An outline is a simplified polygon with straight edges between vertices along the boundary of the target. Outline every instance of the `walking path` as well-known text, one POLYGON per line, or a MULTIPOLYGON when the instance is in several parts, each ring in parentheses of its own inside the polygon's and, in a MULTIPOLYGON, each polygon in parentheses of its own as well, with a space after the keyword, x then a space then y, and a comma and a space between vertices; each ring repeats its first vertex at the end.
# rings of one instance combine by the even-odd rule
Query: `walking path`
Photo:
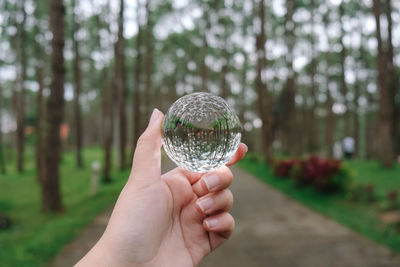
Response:
MULTIPOLYGON (((199 267, 265 267, 400 267, 400 258, 387 249, 365 238, 305 207, 258 180, 253 176, 235 167, 231 167, 236 179, 231 188, 236 199, 232 213, 236 221, 236 228, 234 234, 226 244, 210 255, 201 263, 199 267)), ((104 230, 111 212, 110 209, 97 218, 90 226, 83 230, 82 234, 77 239, 66 246, 50 265, 52 267, 58 267, 71 266, 76 262, 92 247, 104 230)), ((167 168, 172 166, 168 164, 167 168)))

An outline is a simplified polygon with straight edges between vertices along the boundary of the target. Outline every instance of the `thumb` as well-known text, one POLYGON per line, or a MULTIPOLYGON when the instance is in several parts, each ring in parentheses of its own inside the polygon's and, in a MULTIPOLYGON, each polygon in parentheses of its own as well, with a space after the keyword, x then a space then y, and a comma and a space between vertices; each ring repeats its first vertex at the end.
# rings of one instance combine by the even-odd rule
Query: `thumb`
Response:
POLYGON ((161 129, 164 116, 158 109, 154 109, 151 116, 149 123, 146 129, 140 137, 137 142, 133 160, 131 174, 131 178, 135 180, 140 180, 146 184, 150 184, 160 179, 161 175, 161 129))

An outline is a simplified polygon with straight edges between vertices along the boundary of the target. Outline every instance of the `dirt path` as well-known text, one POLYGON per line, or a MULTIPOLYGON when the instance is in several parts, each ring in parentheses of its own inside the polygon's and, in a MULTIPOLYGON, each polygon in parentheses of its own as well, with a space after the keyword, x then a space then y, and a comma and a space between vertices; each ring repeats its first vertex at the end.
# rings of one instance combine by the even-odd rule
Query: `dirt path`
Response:
MULTIPOLYGON (((249 174, 234 167, 235 180, 232 189, 235 196, 235 203, 232 213, 236 220, 236 230, 229 242, 205 259, 200 266, 205 267, 243 267, 359 267, 400 267, 400 259, 387 249, 368 240, 340 225, 312 211, 266 185, 249 174)), ((84 229, 80 237, 66 246, 49 266, 53 267, 71 266, 76 262, 90 249, 102 233, 110 215, 110 210, 97 218, 88 228, 84 229)))

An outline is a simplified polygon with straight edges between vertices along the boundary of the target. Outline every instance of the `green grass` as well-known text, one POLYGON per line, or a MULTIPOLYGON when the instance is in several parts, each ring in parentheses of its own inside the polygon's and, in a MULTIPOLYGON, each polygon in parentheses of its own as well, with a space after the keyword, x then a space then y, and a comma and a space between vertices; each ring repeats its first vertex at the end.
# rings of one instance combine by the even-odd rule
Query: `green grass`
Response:
MULTIPOLYGON (((296 187, 291 179, 285 179, 274 177, 270 168, 260 161, 245 157, 239 164, 240 167, 247 171, 296 200, 326 216, 331 218, 357 232, 371 239, 388 247, 399 254, 400 250, 400 233, 395 230, 392 226, 383 225, 379 219, 380 208, 379 203, 371 203, 355 202, 348 199, 345 193, 337 195, 327 195, 318 192, 310 187, 296 187)), ((398 164, 395 169, 386 170, 381 168, 377 162, 369 162, 356 161, 345 163, 353 170, 355 183, 366 184, 373 183, 379 195, 383 196, 387 190, 400 189, 400 167, 398 164)))
POLYGON ((95 160, 102 162, 102 154, 100 149, 89 149, 84 152, 85 167, 79 171, 75 166, 74 154, 68 152, 63 155, 61 170, 62 174, 61 187, 65 212, 61 214, 43 214, 40 210, 40 188, 36 180, 36 173, 32 154, 27 158, 26 171, 22 174, 16 174, 14 166, 8 166, 8 173, 0 177, 0 212, 10 217, 14 223, 11 229, 0 231, 0 266, 44 266, 51 258, 55 256, 66 243, 78 235, 80 230, 91 222, 97 215, 115 202, 128 176, 128 171, 123 172, 115 171, 113 175, 113 181, 110 185, 100 184, 99 191, 96 196, 91 196, 89 190, 90 179, 91 175, 90 166, 91 162, 95 160))

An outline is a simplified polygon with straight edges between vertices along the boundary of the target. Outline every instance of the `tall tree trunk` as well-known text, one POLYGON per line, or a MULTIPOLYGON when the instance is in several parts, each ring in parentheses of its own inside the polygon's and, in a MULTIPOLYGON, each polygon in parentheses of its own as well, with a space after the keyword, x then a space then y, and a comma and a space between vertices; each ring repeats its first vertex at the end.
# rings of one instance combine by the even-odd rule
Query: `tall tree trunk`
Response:
POLYGON ((126 134, 127 129, 126 112, 126 85, 125 62, 124 52, 125 44, 125 40, 123 35, 124 10, 124 0, 120 0, 120 7, 118 21, 118 37, 117 41, 115 45, 115 77, 116 87, 118 92, 119 108, 119 151, 120 169, 122 170, 126 168, 126 157, 125 153, 126 145, 126 134))
POLYGON ((65 8, 62 0, 51 0, 49 11, 49 24, 53 37, 51 42, 52 48, 51 66, 52 78, 50 89, 50 95, 47 104, 46 123, 47 121, 46 132, 45 165, 45 176, 41 185, 42 191, 42 208, 44 212, 51 211, 59 212, 63 210, 60 189, 60 176, 59 169, 61 154, 61 149, 60 126, 63 120, 64 110, 64 90, 65 72, 63 52, 64 44, 64 20, 65 8))
POLYGON ((146 113, 146 117, 149 117, 151 112, 151 105, 152 87, 152 83, 153 61, 153 49, 152 45, 153 41, 153 35, 152 14, 151 9, 150 4, 151 6, 151 0, 147 0, 146 5, 146 15, 147 19, 146 32, 146 50, 145 71, 146 71, 145 78, 146 76, 145 85, 145 93, 146 113))
POLYGON ((385 13, 388 22, 387 31, 388 40, 387 41, 387 63, 388 73, 387 71, 388 79, 388 88, 390 96, 389 100, 391 103, 393 123, 392 130, 395 154, 400 154, 400 141, 399 122, 400 108, 396 100, 397 95, 399 92, 398 79, 395 68, 394 63, 394 52, 392 40, 393 39, 392 34, 393 23, 392 18, 392 9, 391 0, 385 0, 385 13))
POLYGON ((204 13, 202 21, 202 42, 203 46, 201 51, 203 55, 200 69, 201 83, 201 89, 204 93, 209 91, 208 86, 208 68, 206 62, 206 58, 208 54, 208 50, 209 48, 207 38, 207 33, 210 27, 209 14, 209 8, 210 10, 209 3, 208 5, 206 1, 202 3, 204 13))
MULTIPOLYGON (((36 102, 37 108, 36 131, 36 165, 37 179, 38 183, 42 183, 45 174, 44 157, 45 153, 44 140, 44 130, 45 126, 44 122, 45 114, 45 108, 43 98, 44 98, 43 94, 44 86, 45 57, 43 49, 39 43, 40 42, 34 42, 35 65, 35 73, 38 85, 39 85, 36 102)), ((35 9, 35 16, 36 22, 34 28, 34 35, 37 36, 40 34, 39 24, 40 14, 39 5, 37 2, 35 9)))
POLYGON ((114 125, 113 106, 113 92, 112 94, 113 83, 112 78, 110 81, 107 74, 108 69, 104 68, 102 72, 104 80, 102 94, 102 124, 103 132, 102 130, 103 138, 104 161, 103 176, 103 182, 107 183, 111 182, 111 169, 113 132, 114 125))
POLYGON ((2 118, 3 100, 3 94, 2 87, 0 84, 0 172, 3 174, 7 173, 6 172, 5 162, 4 157, 3 141, 2 122, 2 118))
POLYGON ((21 23, 17 26, 19 27, 18 32, 19 36, 18 43, 18 54, 20 67, 19 72, 19 82, 17 96, 17 128, 16 133, 17 155, 17 168, 18 172, 23 172, 24 168, 24 152, 25 140, 24 136, 25 118, 25 88, 24 83, 26 79, 27 58, 26 51, 26 40, 25 23, 26 19, 25 4, 25 0, 24 0, 19 3, 21 4, 20 8, 23 17, 21 23))
POLYGON ((344 4, 343 2, 339 5, 339 9, 341 29, 340 33, 341 33, 340 37, 341 53, 340 51, 341 73, 341 87, 342 91, 343 103, 345 107, 345 111, 343 115, 344 117, 344 136, 349 136, 350 134, 350 116, 349 107, 347 99, 348 88, 347 87, 345 72, 345 62, 347 55, 346 47, 345 46, 343 41, 345 32, 344 31, 343 21, 344 11, 344 4))
POLYGON ((227 98, 229 91, 227 80, 227 75, 229 63, 229 57, 227 49, 226 51, 227 41, 227 36, 224 36, 224 46, 222 54, 223 54, 223 58, 224 62, 221 71, 221 97, 225 99, 227 98))
POLYGON ((333 105, 333 99, 331 93, 329 89, 329 78, 327 78, 327 92, 326 111, 327 115, 326 124, 326 139, 327 153, 329 157, 333 157, 334 134, 335 130, 335 119, 334 114, 332 109, 333 105))
POLYGON ((316 59, 315 45, 314 30, 314 11, 315 7, 314 5, 314 1, 311 1, 311 33, 310 37, 311 51, 310 74, 311 82, 311 96, 312 102, 310 112, 309 144, 310 152, 315 153, 318 149, 318 118, 316 117, 317 99, 316 93, 317 88, 315 79, 316 73, 317 64, 316 59))
POLYGON ((358 101, 360 97, 360 81, 358 75, 358 70, 355 70, 356 74, 356 80, 354 86, 354 104, 353 102, 354 108, 354 114, 353 112, 354 118, 353 124, 354 126, 354 135, 353 133, 355 144, 355 151, 354 155, 355 157, 359 157, 360 153, 359 152, 360 145, 359 147, 360 137, 359 131, 360 127, 358 108, 359 109, 358 101))
POLYGON ((266 56, 265 45, 266 41, 265 26, 265 9, 264 0, 260 0, 259 3, 258 13, 260 26, 260 32, 256 34, 256 41, 257 63, 256 70, 257 74, 256 79, 256 86, 258 94, 258 103, 259 115, 262 121, 261 133, 261 137, 262 149, 265 159, 268 164, 273 164, 273 155, 272 144, 273 138, 272 115, 272 98, 265 83, 263 82, 262 78, 262 74, 265 69, 266 65, 266 56))
POLYGON ((298 148, 298 144, 296 134, 296 121, 295 98, 296 91, 295 90, 295 74, 293 66, 293 52, 295 44, 295 34, 294 36, 295 25, 293 19, 293 15, 296 8, 296 4, 294 0, 287 0, 286 3, 287 8, 287 12, 285 18, 285 30, 286 44, 288 49, 286 57, 286 64, 288 71, 288 77, 286 83, 286 85, 283 102, 285 103, 284 107, 284 113, 282 116, 283 143, 287 145, 284 146, 284 152, 292 155, 297 154, 298 148))
POLYGON ((376 36, 378 44, 377 66, 378 74, 379 102, 380 103, 379 110, 379 122, 380 144, 380 149, 379 154, 381 163, 385 167, 389 167, 393 166, 394 162, 393 139, 392 141, 393 133, 393 110, 391 97, 388 80, 388 75, 390 71, 388 68, 388 54, 384 50, 383 42, 381 32, 380 17, 382 12, 380 0, 373 0, 373 12, 375 17, 376 27, 376 36))
POLYGON ((82 151, 82 118, 80 104, 80 97, 82 90, 82 78, 80 64, 81 66, 81 59, 78 40, 76 38, 77 33, 79 30, 79 26, 76 20, 76 0, 73 0, 72 4, 73 12, 72 10, 73 20, 73 30, 72 35, 74 55, 73 69, 74 73, 74 85, 75 89, 74 100, 74 114, 76 141, 76 163, 78 168, 83 168, 82 151))
POLYGON ((137 55, 135 64, 134 83, 134 94, 133 119, 133 145, 134 149, 139 138, 141 130, 141 118, 140 101, 141 79, 142 52, 141 50, 142 46, 142 28, 140 22, 140 11, 141 7, 140 2, 138 2, 137 13, 138 33, 136 39, 136 47, 137 55))

